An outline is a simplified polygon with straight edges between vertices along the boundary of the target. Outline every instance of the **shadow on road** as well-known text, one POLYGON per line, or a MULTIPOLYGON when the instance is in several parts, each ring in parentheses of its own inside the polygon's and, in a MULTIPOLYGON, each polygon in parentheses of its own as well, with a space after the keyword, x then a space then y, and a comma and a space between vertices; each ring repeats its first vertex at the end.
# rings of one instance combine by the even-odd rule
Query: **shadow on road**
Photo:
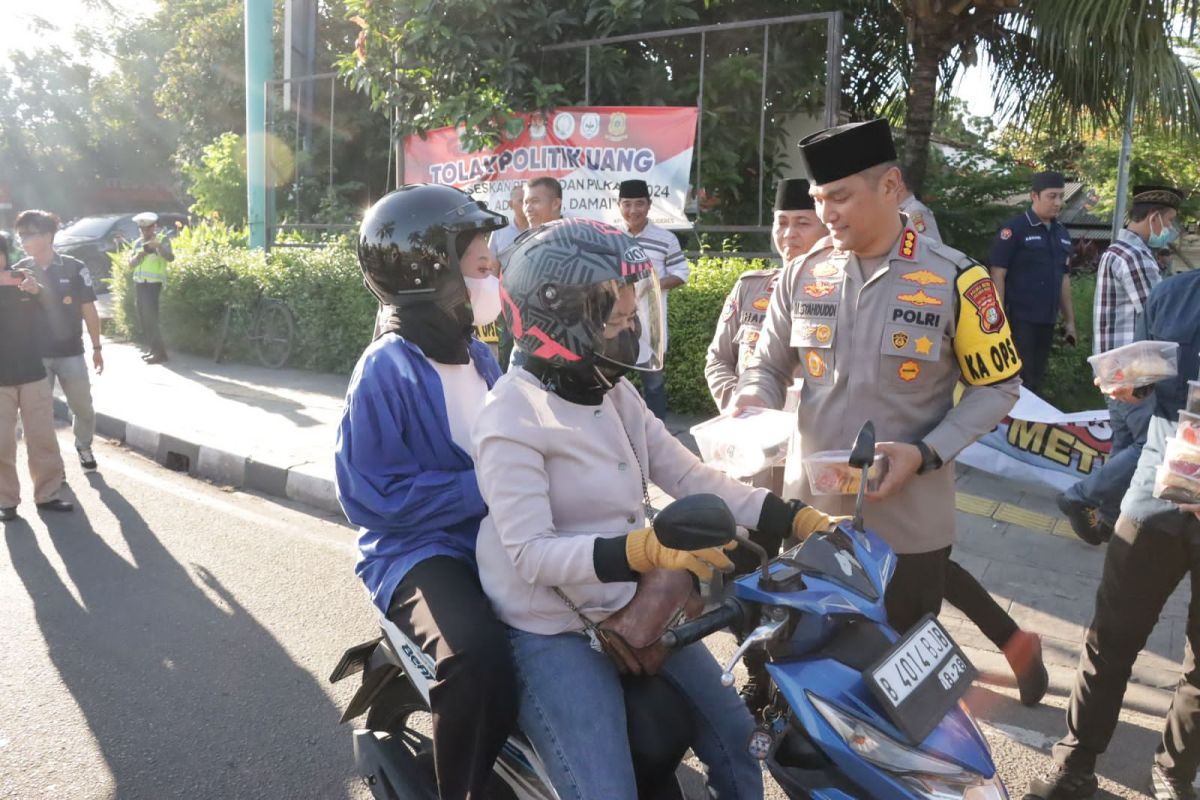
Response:
POLYGON ((77 601, 39 547, 32 528, 24 522, 6 525, 5 536, 15 570, 35 604, 37 620, 52 660, 90 726, 114 779, 113 798, 239 798, 243 797, 344 798, 351 763, 350 737, 335 727, 339 713, 317 683, 202 565, 183 566, 169 553, 136 510, 96 472, 87 476, 100 501, 116 516, 133 560, 132 564, 98 537, 82 508, 72 514, 46 513, 40 515, 83 603, 77 601), (195 584, 193 574, 220 599, 216 602, 195 584))

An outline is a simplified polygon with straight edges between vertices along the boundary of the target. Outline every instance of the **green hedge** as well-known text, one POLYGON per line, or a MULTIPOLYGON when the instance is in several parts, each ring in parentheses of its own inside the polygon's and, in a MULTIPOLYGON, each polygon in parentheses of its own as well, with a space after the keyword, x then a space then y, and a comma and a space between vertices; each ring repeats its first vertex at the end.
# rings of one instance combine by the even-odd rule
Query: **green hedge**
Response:
POLYGON ((692 415, 715 415, 717 410, 712 400, 704 375, 705 359, 724 301, 740 274, 750 269, 766 269, 776 264, 765 260, 702 258, 692 264, 687 284, 670 292, 668 304, 668 323, 669 335, 665 371, 669 407, 674 412, 692 415))
POLYGON ((1042 387, 1043 398, 1065 412, 1070 412, 1104 408, 1104 399, 1093 383, 1093 371, 1085 359, 1092 354, 1093 314, 1093 303, 1096 281, 1095 273, 1071 275, 1071 289, 1076 321, 1077 343, 1074 347, 1068 346, 1062 338, 1057 338, 1052 349, 1042 387))
MULTIPOLYGON (((211 357, 225 309, 230 300, 249 306, 260 286, 267 296, 284 300, 291 310, 296 324, 292 355, 287 366, 317 371, 349 373, 372 335, 376 303, 364 288, 353 250, 342 240, 321 248, 308 249, 276 248, 268 254, 236 244, 178 243, 168 282, 162 296, 161 325, 168 347, 211 357)), ((114 320, 118 331, 135 339, 139 334, 133 297, 132 270, 120 259, 114 259, 114 320)), ((245 330, 233 330, 227 346, 230 359, 253 361, 245 330)), ((238 320, 248 323, 245 314, 238 320)))

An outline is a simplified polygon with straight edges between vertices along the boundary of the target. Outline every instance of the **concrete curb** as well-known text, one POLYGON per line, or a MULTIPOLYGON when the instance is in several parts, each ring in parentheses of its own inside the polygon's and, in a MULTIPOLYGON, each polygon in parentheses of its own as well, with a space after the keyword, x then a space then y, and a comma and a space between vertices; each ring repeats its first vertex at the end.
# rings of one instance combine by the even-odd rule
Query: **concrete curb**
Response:
MULTIPOLYGON (((116 441, 150 458, 162 466, 221 484, 303 503, 323 511, 341 515, 334 484, 327 469, 316 463, 287 464, 271 463, 256 458, 184 439, 173 435, 143 427, 104 413, 98 413, 96 429, 99 436, 116 441)), ((71 417, 66 402, 56 395, 53 402, 56 418, 70 423, 71 417)))

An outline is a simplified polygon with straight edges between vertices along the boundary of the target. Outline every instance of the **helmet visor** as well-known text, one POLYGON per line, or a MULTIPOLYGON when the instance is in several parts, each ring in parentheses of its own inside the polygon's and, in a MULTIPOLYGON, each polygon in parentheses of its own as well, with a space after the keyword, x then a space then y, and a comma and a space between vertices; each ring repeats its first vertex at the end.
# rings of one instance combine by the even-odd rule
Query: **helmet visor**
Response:
POLYGON ((596 318, 601 322, 593 340, 593 353, 600 359, 622 367, 643 371, 662 370, 665 344, 664 307, 663 298, 657 277, 652 269, 643 272, 637 277, 609 281, 594 285, 592 290, 600 312, 596 318))

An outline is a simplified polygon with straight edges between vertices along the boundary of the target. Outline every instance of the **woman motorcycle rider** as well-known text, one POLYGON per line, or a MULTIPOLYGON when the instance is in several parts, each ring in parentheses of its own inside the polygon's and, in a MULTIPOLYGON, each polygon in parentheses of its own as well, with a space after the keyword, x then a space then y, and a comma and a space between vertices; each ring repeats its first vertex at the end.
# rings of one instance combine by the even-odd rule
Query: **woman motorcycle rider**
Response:
MULTIPOLYGON (((336 448, 335 467, 338 497, 348 519, 360 527, 358 573, 377 608, 436 661, 436 681, 430 693, 434 768, 441 799, 485 798, 494 760, 515 726, 518 697, 505 626, 498 622, 480 586, 474 563, 474 545, 479 522, 486 512, 470 457, 469 430, 500 370, 488 347, 470 336, 474 325, 491 323, 499 314, 499 282, 492 274, 486 234, 507 224, 505 219, 458 190, 445 186, 409 185, 380 199, 366 214, 360 232, 358 255, 366 286, 384 306, 381 334, 364 352, 351 378, 336 448)), ((662 680, 627 681, 626 694, 642 713, 631 715, 641 788, 652 790, 670 776, 688 744, 688 719, 676 710, 676 695, 662 680)))
MULTIPOLYGON (((570 219, 541 226, 518 241, 503 269, 501 294, 506 322, 529 361, 497 382, 473 431, 479 487, 490 512, 481 524, 476 551, 482 584, 501 620, 508 624, 520 689, 520 725, 540 754, 561 799, 617 800, 636 796, 617 667, 581 633, 625 606, 634 593, 638 575, 657 569, 687 569, 703 579, 732 564, 719 548, 690 553, 663 547, 648 524, 647 482, 652 481, 673 497, 712 492, 726 500, 736 521, 778 541, 792 533, 802 537, 831 525, 830 518, 814 509, 786 503, 765 489, 748 487, 704 465, 667 431, 623 374, 632 369, 661 369, 662 324, 653 267, 634 240, 615 228, 592 220, 570 219), (650 352, 638 353, 641 329, 649 331, 650 352)), ((709 766, 709 785, 719 798, 760 798, 763 790, 760 766, 746 748, 755 723, 736 693, 720 684, 720 668, 701 643, 672 652, 660 672, 688 705, 695 724, 693 751, 709 766)))

